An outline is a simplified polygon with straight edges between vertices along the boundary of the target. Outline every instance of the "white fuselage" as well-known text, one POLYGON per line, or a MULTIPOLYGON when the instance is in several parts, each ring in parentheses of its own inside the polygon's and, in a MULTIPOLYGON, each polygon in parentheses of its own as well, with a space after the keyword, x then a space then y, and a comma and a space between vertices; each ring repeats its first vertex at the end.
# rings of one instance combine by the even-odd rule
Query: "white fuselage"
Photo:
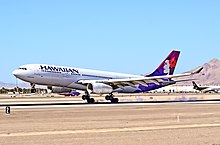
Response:
POLYGON ((51 65, 41 64, 28 64, 30 65, 25 65, 18 68, 20 69, 15 70, 13 73, 16 77, 24 81, 35 84, 50 86, 66 87, 69 88, 82 90, 86 90, 86 86, 78 83, 78 81, 83 80, 92 80, 115 79, 128 78, 141 77, 138 75, 134 75, 121 73, 117 73, 104 71, 93 70, 87 69, 68 67, 51 65))
POLYGON ((205 93, 212 92, 218 93, 220 91, 220 87, 218 86, 212 86, 208 87, 205 89, 201 91, 205 93))

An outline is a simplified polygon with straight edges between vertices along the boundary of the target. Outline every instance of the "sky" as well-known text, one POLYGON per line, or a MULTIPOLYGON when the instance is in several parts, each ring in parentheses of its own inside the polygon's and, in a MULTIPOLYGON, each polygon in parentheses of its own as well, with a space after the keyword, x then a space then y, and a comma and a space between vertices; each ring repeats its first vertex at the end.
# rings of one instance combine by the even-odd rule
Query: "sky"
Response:
POLYGON ((179 59, 175 73, 181 73, 192 69, 209 61, 214 58, 220 59, 220 0, 186 0, 182 1, 170 0, 111 0, 107 1, 99 0, 31 0, 0 0, 0 48, 1 52, 0 63, 0 82, 14 83, 15 79, 11 72, 23 64, 38 63, 51 64, 117 72, 136 74, 145 74, 153 71, 173 49, 182 51, 179 59))

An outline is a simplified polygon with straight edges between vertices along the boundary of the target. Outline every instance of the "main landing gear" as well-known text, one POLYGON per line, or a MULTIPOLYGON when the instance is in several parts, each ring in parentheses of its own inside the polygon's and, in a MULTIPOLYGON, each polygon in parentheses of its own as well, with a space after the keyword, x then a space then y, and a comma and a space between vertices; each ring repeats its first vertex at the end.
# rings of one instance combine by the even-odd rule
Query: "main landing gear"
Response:
POLYGON ((118 103, 119 99, 118 98, 114 98, 114 95, 112 93, 108 95, 104 98, 107 100, 110 100, 112 104, 113 103, 118 103))
MULTIPOLYGON (((92 104, 96 103, 95 102, 95 99, 90 97, 90 95, 86 90, 85 95, 82 96, 82 97, 83 100, 87 100, 87 103, 92 104)), ((104 98, 107 100, 110 100, 112 104, 113 103, 118 103, 119 101, 119 99, 118 98, 114 98, 114 96, 112 93, 108 95, 104 98)))
POLYGON ((82 97, 83 100, 87 100, 87 103, 91 104, 95 103, 95 99, 94 98, 90 98, 90 96, 88 92, 85 92, 85 96, 84 94, 82 97))

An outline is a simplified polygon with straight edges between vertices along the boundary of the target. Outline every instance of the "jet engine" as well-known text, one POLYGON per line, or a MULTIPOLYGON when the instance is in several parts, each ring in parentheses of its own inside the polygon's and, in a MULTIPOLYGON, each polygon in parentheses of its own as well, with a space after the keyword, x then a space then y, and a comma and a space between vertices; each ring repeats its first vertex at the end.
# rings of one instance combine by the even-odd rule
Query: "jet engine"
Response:
POLYGON ((91 83, 87 85, 87 91, 92 91, 92 93, 99 94, 107 94, 112 93, 113 89, 111 86, 101 83, 91 83))
POLYGON ((73 90, 68 88, 62 87, 58 87, 52 86, 54 87, 49 87, 47 88, 53 92, 51 93, 68 93, 72 91, 73 90))

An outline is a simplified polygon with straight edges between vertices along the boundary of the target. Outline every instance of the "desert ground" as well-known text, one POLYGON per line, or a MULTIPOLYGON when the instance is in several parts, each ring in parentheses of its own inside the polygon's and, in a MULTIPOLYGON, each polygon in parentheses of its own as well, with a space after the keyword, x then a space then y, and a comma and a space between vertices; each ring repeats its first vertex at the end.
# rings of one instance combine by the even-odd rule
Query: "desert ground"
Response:
MULTIPOLYGON (((0 144, 7 145, 36 145, 44 145, 46 144, 55 145, 125 145, 123 144, 132 145, 175 145, 179 144, 194 145, 220 145, 220 102, 211 99, 215 99, 220 98, 219 94, 211 95, 198 94, 178 95, 155 95, 150 94, 146 95, 118 97, 125 102, 127 99, 130 103, 124 103, 112 104, 108 103, 86 104, 79 97, 43 96, 19 96, 15 98, 5 95, 0 95, 0 144), (5 107, 7 104, 32 103, 41 103, 73 102, 69 105, 20 106, 11 106, 11 114, 5 114, 5 107), (210 99, 211 101, 191 102, 156 103, 148 102, 143 102, 146 100, 156 100, 162 98, 165 100, 175 100, 179 98, 188 98, 210 99), (137 103, 131 101, 131 100, 140 101, 137 103)), ((96 99, 103 102, 102 97, 96 99)))

